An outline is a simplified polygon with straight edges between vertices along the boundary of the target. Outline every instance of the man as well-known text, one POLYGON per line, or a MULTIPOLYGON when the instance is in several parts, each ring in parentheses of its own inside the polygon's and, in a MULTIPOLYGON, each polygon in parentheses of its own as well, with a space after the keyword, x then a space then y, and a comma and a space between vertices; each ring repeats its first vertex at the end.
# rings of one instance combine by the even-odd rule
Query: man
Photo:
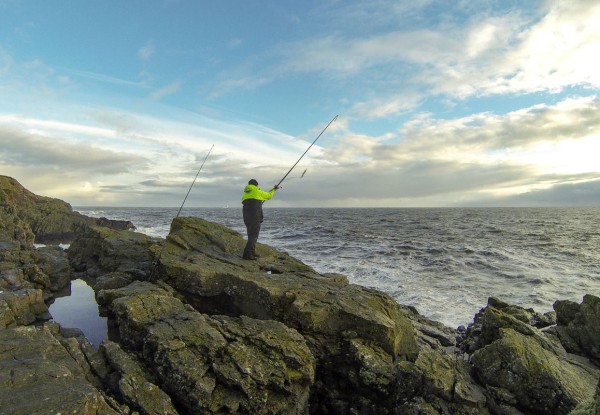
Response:
POLYGON ((243 212, 243 217, 247 230, 247 242, 243 254, 243 259, 250 260, 256 260, 257 256, 255 250, 263 218, 262 206, 263 202, 272 198, 279 187, 275 186, 268 192, 262 190, 258 187, 258 183, 255 179, 251 179, 245 188, 242 196, 243 212))

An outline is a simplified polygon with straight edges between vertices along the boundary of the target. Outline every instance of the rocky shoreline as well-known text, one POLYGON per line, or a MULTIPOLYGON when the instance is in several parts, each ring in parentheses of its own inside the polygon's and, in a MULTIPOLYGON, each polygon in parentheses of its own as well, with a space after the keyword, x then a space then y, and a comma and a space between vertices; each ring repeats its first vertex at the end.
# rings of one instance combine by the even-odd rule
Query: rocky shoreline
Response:
POLYGON ((133 223, 83 217, 63 201, 34 195, 10 177, 0 176, 0 414, 325 414, 600 414, 600 298, 588 293, 581 303, 556 301, 553 312, 544 315, 490 298, 469 327, 453 329, 428 319, 381 292, 350 284, 344 275, 322 275, 300 261, 269 246, 258 244, 258 261, 242 261, 243 236, 217 223, 189 217, 173 220, 168 238, 154 238, 135 232, 133 223), (81 277, 93 286, 100 311, 108 317, 112 329, 108 339, 95 349, 80 331, 53 322, 47 308, 59 291, 81 277), (69 242, 67 251, 53 245, 69 242), (36 249, 34 242, 50 245, 36 249))

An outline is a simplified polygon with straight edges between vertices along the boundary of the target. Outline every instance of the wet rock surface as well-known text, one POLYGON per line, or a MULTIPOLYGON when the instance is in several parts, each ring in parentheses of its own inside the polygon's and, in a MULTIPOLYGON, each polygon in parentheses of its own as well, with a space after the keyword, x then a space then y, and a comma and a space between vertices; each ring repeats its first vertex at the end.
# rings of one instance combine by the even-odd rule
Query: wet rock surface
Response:
POLYGON ((554 313, 541 314, 491 298, 468 327, 455 330, 421 316, 414 308, 401 305, 384 293, 350 284, 345 276, 321 274, 287 254, 259 243, 257 261, 241 260, 244 237, 226 227, 197 218, 177 218, 166 240, 135 233, 130 222, 90 219, 74 213, 66 203, 30 194, 11 178, 0 176, 0 393, 0 414, 76 413, 81 414, 521 414, 598 414, 600 407, 599 368, 600 299, 588 293, 581 303, 557 300, 554 313), (84 278, 95 290, 97 301, 113 329, 99 348, 92 347, 79 330, 49 322, 47 304, 74 278, 84 278), (71 243, 67 251, 53 246, 35 248, 40 241, 71 243))

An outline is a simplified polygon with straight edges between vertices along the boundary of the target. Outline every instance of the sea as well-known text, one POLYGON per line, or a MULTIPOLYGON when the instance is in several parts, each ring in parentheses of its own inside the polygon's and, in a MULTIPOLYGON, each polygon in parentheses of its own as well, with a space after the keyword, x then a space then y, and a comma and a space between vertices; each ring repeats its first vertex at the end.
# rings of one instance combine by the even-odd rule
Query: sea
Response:
MULTIPOLYGON (((414 306, 420 314, 454 328, 472 322, 474 316, 492 296, 507 302, 544 313, 550 311, 555 300, 570 300, 580 303, 585 294, 600 295, 600 208, 270 208, 266 206, 259 241, 286 252, 322 273, 339 273, 347 276, 350 282, 383 291, 402 304, 414 306)), ((83 207, 74 209, 88 216, 132 221, 139 232, 152 236, 165 237, 179 208, 83 207)), ((179 216, 193 216, 222 224, 245 235, 241 208, 184 208, 179 216)))

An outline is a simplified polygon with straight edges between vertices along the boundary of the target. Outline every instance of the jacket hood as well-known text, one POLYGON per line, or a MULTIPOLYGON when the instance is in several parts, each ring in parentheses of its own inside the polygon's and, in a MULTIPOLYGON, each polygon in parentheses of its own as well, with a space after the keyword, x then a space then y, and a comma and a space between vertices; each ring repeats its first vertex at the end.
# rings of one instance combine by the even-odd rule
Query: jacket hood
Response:
POLYGON ((247 185, 244 189, 245 194, 246 193, 250 193, 253 190, 257 188, 257 186, 253 185, 249 185, 251 184, 247 185))

